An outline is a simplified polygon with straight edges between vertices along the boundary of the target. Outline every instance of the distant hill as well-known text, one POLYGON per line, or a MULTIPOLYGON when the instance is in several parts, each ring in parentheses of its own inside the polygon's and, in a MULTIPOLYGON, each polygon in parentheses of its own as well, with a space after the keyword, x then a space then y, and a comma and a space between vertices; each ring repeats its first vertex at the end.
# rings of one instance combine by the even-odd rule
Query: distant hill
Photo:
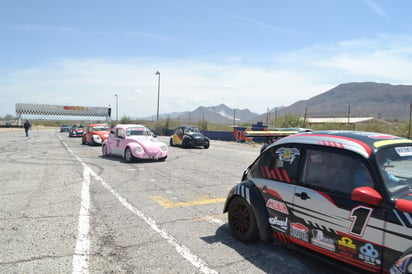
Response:
MULTIPOLYGON (((277 115, 292 114, 298 115, 303 117, 307 109, 307 117, 346 116, 350 110, 351 117, 369 116, 386 120, 408 120, 410 113, 410 105, 412 102, 412 85, 396 85, 368 82, 362 82, 360 83, 350 83, 342 84, 328 91, 306 100, 299 101, 287 107, 282 108, 277 110, 277 115)), ((266 114, 262 114, 251 121, 266 121, 266 114)), ((270 117, 274 117, 272 113, 270 117)))
MULTIPOLYGON (((167 118, 176 119, 184 123, 195 123, 199 121, 205 120, 209 122, 215 123, 226 124, 232 124, 235 120, 237 124, 238 123, 244 123, 252 120, 260 114, 251 112, 247 109, 234 109, 230 108, 224 104, 219 104, 221 105, 208 107, 200 106, 193 111, 179 112, 169 113, 158 115, 163 119, 167 118)), ((156 117, 155 116, 152 116, 144 118, 152 120, 156 117)))
MULTIPOLYGON (((350 110, 350 117, 373 117, 388 120, 396 120, 404 121, 409 119, 410 111, 410 105, 412 102, 412 85, 395 85, 371 82, 362 82, 358 83, 347 83, 339 85, 332 89, 309 99, 299 101, 289 106, 285 106, 277 107, 277 115, 292 114, 303 117, 307 110, 307 117, 347 117, 350 110)), ((235 120, 237 124, 244 123, 254 123, 260 121, 266 123, 267 117, 267 113, 259 114, 249 111, 249 109, 234 109, 230 108, 224 104, 208 107, 200 106, 192 111, 168 113, 159 115, 162 119, 167 118, 177 119, 184 123, 194 123, 203 120, 213 123, 232 124, 235 120)), ((274 119, 276 107, 270 111, 270 119, 274 119)), ((145 117, 152 120, 157 116, 145 117)), ((276 100, 276 98, 268 98, 264 100, 276 100)))

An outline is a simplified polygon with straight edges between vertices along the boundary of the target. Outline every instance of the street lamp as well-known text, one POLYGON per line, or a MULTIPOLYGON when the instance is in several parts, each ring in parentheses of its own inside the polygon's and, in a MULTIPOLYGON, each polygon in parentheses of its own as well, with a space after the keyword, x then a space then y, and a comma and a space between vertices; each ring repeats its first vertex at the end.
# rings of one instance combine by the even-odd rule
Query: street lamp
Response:
POLYGON ((158 75, 158 88, 157 103, 157 121, 159 118, 159 108, 160 92, 160 72, 158 71, 156 71, 155 75, 158 75))
POLYGON ((116 100, 116 123, 118 120, 118 94, 115 94, 116 100))

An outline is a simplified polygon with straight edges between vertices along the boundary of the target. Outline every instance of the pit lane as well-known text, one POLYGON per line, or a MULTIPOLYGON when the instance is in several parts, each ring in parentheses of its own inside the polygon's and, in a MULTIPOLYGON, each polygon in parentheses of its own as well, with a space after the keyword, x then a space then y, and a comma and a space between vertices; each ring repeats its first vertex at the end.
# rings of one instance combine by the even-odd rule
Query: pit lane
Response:
MULTIPOLYGON (((212 141, 209 149, 186 149, 171 147, 169 157, 165 162, 147 161, 128 164, 115 157, 105 158, 101 156, 101 147, 81 145, 81 138, 69 138, 67 133, 60 133, 58 129, 33 130, 30 137, 25 137, 23 131, 0 133, 1 184, 0 235, 0 273, 240 273, 339 273, 339 269, 313 257, 290 249, 280 244, 258 242, 247 244, 236 241, 231 235, 227 223, 227 216, 222 213, 223 203, 229 189, 238 182, 244 168, 258 155, 260 147, 230 142, 212 141)), ((160 140, 168 144, 169 138, 161 136, 160 140)))

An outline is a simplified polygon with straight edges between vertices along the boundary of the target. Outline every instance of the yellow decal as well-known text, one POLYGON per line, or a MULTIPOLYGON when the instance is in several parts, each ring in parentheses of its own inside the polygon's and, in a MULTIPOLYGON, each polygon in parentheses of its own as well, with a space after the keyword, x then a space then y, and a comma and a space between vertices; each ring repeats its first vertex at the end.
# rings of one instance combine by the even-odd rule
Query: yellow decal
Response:
POLYGON ((351 239, 347 237, 342 237, 339 241, 338 239, 338 244, 352 249, 356 249, 356 245, 354 243, 353 245, 352 239, 351 239))
POLYGON ((412 140, 406 139, 397 139, 393 140, 386 140, 374 142, 374 146, 377 147, 379 147, 387 145, 395 144, 408 143, 412 143, 412 140))

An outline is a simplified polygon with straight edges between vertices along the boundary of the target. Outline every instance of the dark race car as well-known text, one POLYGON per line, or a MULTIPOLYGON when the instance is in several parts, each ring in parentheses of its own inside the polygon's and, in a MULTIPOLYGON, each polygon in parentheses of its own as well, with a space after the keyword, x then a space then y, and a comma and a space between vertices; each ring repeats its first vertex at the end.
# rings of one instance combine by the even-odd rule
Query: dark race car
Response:
POLYGON ((412 273, 412 140, 395 136, 377 133, 350 131, 324 131, 292 135, 278 140, 265 149, 244 172, 241 182, 230 190, 223 210, 228 213, 228 222, 233 235, 240 241, 268 240, 272 237, 293 246, 315 251, 353 266, 375 273, 412 273))
POLYGON ((85 130, 83 125, 79 124, 73 124, 70 130, 69 131, 69 137, 82 137, 85 130))
POLYGON ((203 135, 197 127, 193 126, 181 126, 177 128, 176 128, 173 134, 170 138, 170 145, 173 146, 180 146, 185 148, 192 147, 204 147, 205 149, 209 148, 210 144, 210 142, 209 138, 203 135))
POLYGON ((63 124, 62 126, 61 124, 60 131, 61 132, 69 132, 71 128, 71 126, 69 125, 63 124))

